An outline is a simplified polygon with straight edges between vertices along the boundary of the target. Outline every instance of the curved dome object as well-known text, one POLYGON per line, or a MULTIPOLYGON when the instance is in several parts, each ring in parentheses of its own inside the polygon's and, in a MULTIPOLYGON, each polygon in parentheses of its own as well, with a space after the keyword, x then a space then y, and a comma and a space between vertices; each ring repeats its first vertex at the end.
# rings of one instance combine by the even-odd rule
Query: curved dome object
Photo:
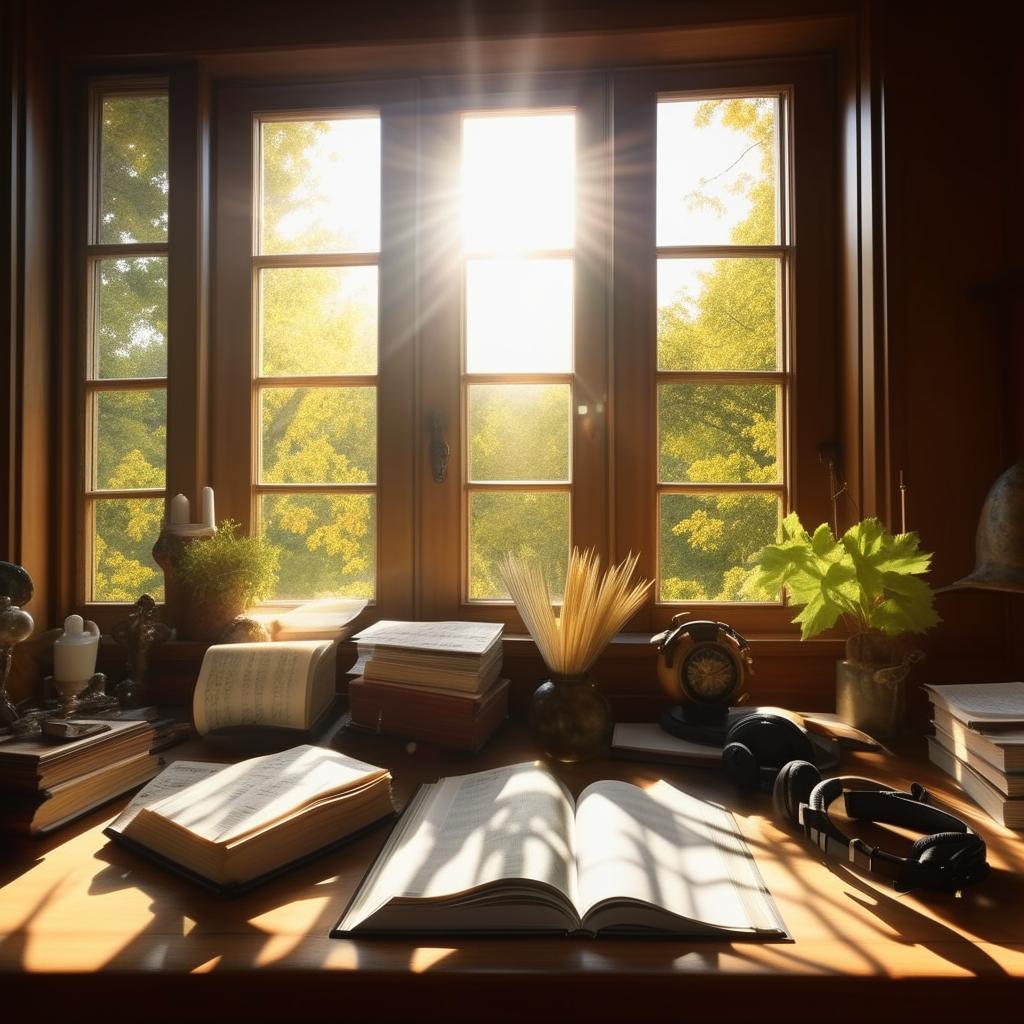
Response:
POLYGON ((1020 460, 1004 472, 990 488, 980 515, 976 537, 976 565, 973 573, 943 589, 982 589, 1024 593, 1024 460, 1020 460))

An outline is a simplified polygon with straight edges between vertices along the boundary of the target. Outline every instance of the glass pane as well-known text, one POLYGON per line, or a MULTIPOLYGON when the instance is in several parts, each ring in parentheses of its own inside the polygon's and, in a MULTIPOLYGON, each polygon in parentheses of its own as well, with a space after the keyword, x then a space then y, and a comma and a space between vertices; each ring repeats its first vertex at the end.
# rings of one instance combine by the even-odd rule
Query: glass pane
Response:
POLYGON ((265 269, 261 273, 261 314, 262 340, 261 373, 265 376, 315 374, 375 374, 377 367, 377 267, 296 268, 265 269))
POLYGON ((659 384, 659 479, 663 482, 778 482, 780 478, 778 459, 779 415, 777 385, 691 384, 659 384))
POLYGON ((154 96, 106 96, 102 103, 100 189, 98 241, 105 244, 148 242, 163 242, 167 241, 169 176, 168 149, 168 99, 166 95, 154 96))
POLYGON ((508 600, 508 595, 498 572, 499 560, 509 551, 536 561, 543 567, 553 598, 563 594, 569 553, 570 519, 569 494, 562 492, 501 491, 497 492, 472 492, 469 497, 469 593, 471 600, 508 600))
POLYGON ((570 372, 572 367, 573 297, 573 265, 571 260, 547 260, 503 259, 468 261, 466 271, 466 368, 469 373, 552 372, 570 372))
POLYGON ((282 549, 279 581, 274 596, 281 599, 307 599, 332 596, 374 597, 376 574, 376 497, 371 494, 346 495, 263 495, 260 500, 260 520, 264 536, 282 549))
POLYGON ((262 483, 373 483, 376 477, 376 389, 372 387, 264 388, 261 393, 262 483))
POLYGON ((92 600, 133 603, 145 592, 159 601, 163 600, 163 574, 152 558, 152 549, 159 535, 164 511, 164 498, 103 499, 94 501, 95 531, 93 546, 93 567, 92 600))
POLYGON ((658 365, 660 370, 710 371, 717 370, 773 371, 780 368, 780 336, 778 315, 779 263, 773 259, 664 259, 658 261, 658 365))
POLYGON ((476 481, 517 481, 524 480, 569 481, 570 421, 570 387, 566 384, 513 385, 473 385, 469 387, 468 416, 469 450, 469 479, 476 481))
POLYGON ((95 397, 95 489, 161 488, 165 486, 166 450, 166 389, 154 389, 97 393, 95 397))
POLYGON ((96 368, 100 378, 165 377, 167 372, 167 257, 140 257, 130 258, 104 259, 97 261, 97 312, 95 347, 96 368))
POLYGON ((465 116, 463 120, 462 177, 462 218, 464 247, 470 251, 520 252, 531 249, 567 249, 573 246, 574 216, 575 115, 569 113, 550 114, 465 116))
POLYGON ((658 103, 657 138, 657 245, 774 244, 778 241, 778 169, 777 165, 779 104, 777 97, 748 97, 699 100, 663 100, 658 103))
POLYGON ((380 118, 366 117, 261 123, 262 171, 260 199, 261 253, 373 252, 379 249, 380 225, 380 118))
POLYGON ((705 495, 662 495, 660 499, 660 577, 659 601, 777 601, 780 595, 771 593, 751 593, 743 587, 753 570, 748 559, 766 544, 774 543, 781 514, 781 502, 775 495, 755 493, 705 495))

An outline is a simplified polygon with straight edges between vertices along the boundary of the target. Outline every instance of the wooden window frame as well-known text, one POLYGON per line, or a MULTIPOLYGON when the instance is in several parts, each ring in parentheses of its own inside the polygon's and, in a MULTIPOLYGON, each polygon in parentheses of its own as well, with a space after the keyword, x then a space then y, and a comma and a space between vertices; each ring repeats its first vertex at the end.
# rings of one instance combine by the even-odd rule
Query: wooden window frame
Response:
MULTIPOLYGON (((468 599, 468 528, 469 494, 481 488, 468 482, 467 421, 466 397, 469 384, 482 382, 488 375, 466 374, 464 364, 464 283, 459 211, 451 182, 459 151, 461 115, 504 110, 573 110, 576 115, 576 236, 574 240, 573 367, 570 373, 537 376, 568 381, 571 387, 570 482, 537 486, 532 489, 570 492, 570 543, 595 549, 608 558, 607 445, 604 409, 607 402, 607 320, 606 291, 608 241, 606 221, 586 232, 579 225, 587 220, 585 204, 607 206, 607 80, 594 74, 484 75, 466 80, 438 79, 424 82, 422 120, 423 207, 432 213, 424 218, 420 250, 432 256, 423 269, 421 294, 431 300, 419 310, 422 364, 432 369, 420 379, 421 406, 427 418, 439 416, 450 448, 449 472, 443 484, 434 482, 428 458, 421 464, 419 537, 422 559, 419 613, 423 618, 499 621, 514 631, 524 629, 512 603, 468 599), (588 406, 588 416, 577 415, 578 405, 588 406)), ((504 382, 529 381, 532 375, 501 375, 504 382)))
MULTIPOLYGON (((785 286, 792 299, 784 304, 789 345, 782 367, 790 394, 783 408, 787 441, 783 455, 784 475, 779 488, 788 498, 783 514, 798 507, 805 522, 830 521, 828 477, 818 462, 818 446, 839 437, 838 320, 836 285, 836 212, 835 120, 830 107, 830 63, 825 57, 636 70, 615 74, 614 135, 618 165, 632 172, 617 174, 615 211, 612 438, 614 474, 614 555, 618 560, 631 550, 641 552, 638 573, 657 581, 658 528, 656 290, 655 188, 657 100, 670 95, 788 94, 790 124, 781 183, 793 206, 778 246, 765 247, 790 259, 790 278, 785 286)), ((654 596, 627 628, 642 632, 663 629, 675 614, 686 611, 694 618, 726 619, 744 634, 792 634, 792 610, 783 603, 661 602, 654 596)), ((716 484, 706 490, 727 490, 716 484)))
POLYGON ((170 81, 167 75, 139 76, 107 76, 90 79, 87 91, 85 122, 87 126, 85 192, 82 208, 85 212, 78 265, 81 276, 80 335, 76 364, 78 438, 77 481, 79 534, 75 567, 75 592, 85 596, 87 606, 101 613, 122 607, 120 602, 98 601, 94 597, 96 518, 97 503, 104 500, 129 499, 165 499, 168 487, 165 455, 165 483, 163 488, 110 489, 97 487, 96 478, 98 397, 104 393, 142 390, 163 391, 169 402, 171 336, 169 326, 170 317, 171 229, 170 190, 168 194, 168 239, 163 242, 102 243, 99 239, 102 185, 102 104, 107 97, 130 96, 166 96, 168 100, 168 150, 169 172, 171 156, 170 121, 170 81), (167 373, 160 378, 103 378, 98 375, 98 284, 101 261, 112 259, 136 259, 150 257, 165 259, 168 288, 167 373))
MULTIPOLYGON (((639 283, 631 269, 652 261, 653 244, 638 258, 636 222, 652 215, 653 193, 644 198, 629 175, 613 179, 612 165, 638 159, 635 138, 637 102, 647 95, 651 120, 659 93, 761 89, 781 83, 794 88, 796 205, 808 200, 825 215, 805 229, 799 216, 799 274, 816 279, 817 290, 801 283, 802 307, 810 302, 815 315, 796 313, 794 366, 819 365, 822 387, 794 385, 790 434, 796 450, 785 461, 792 480, 791 501, 808 521, 830 519, 827 475, 818 464, 818 442, 840 438, 838 271, 838 113, 832 79, 834 55, 618 70, 612 66, 576 74, 554 72, 530 75, 533 106, 565 107, 573 89, 600 111, 591 124, 577 123, 591 142, 609 218, 593 239, 577 239, 576 327, 599 339, 585 373, 577 360, 574 404, 603 410, 600 417, 573 417, 574 510, 573 542, 617 559, 638 548, 650 552, 641 571, 653 578, 653 545, 637 543, 657 529, 653 513, 644 525, 640 486, 654 475, 655 443, 650 440, 645 461, 630 457, 651 434, 652 421, 633 429, 655 402, 642 398, 655 380, 639 381, 634 338, 653 318, 653 274, 639 283), (808 358, 796 340, 809 333, 828 337, 808 358), (823 129, 812 134, 799 127, 809 109, 823 129), (808 177, 799 170, 817 161, 817 171, 808 177), (580 310, 592 310, 582 329, 580 310)), ((240 422, 240 392, 234 382, 239 357, 249 360, 250 303, 227 270, 233 237, 222 203, 210 217, 209 161, 215 153, 219 176, 243 163, 251 203, 250 149, 231 127, 235 114, 391 104, 397 133, 422 157, 421 210, 438 182, 428 155, 454 105, 465 111, 470 91, 450 77, 273 86, 220 83, 213 103, 210 84, 201 65, 171 69, 171 252, 175 257, 169 283, 168 494, 215 484, 220 514, 252 523, 252 497, 237 475, 242 460, 219 425, 240 422), (208 252, 212 252, 214 301, 206 338, 208 252), (182 292, 195 284, 190 302, 182 292)), ((380 370, 392 376, 393 403, 379 408, 378 615, 427 618, 457 617, 502 619, 512 631, 522 627, 511 605, 462 601, 465 498, 457 469, 464 461, 459 338, 461 306, 426 270, 415 283, 417 253, 435 240, 416 210, 395 211, 396 224, 417 242, 381 259, 400 283, 387 307, 393 326, 381 326, 380 370), (437 487, 430 478, 430 412, 457 410, 446 428, 455 487, 437 487), (448 313, 424 319, 427 296, 448 313)), ((791 611, 784 606, 683 605, 696 616, 724 617, 751 635, 792 635, 791 611)), ((523 76, 513 74, 478 77, 477 109, 495 109, 502 89, 514 94, 523 76)), ((626 627, 641 633, 661 627, 681 606, 652 604, 626 627)), ((382 173, 409 176, 411 168, 391 166, 382 173)), ((85 608, 102 617, 117 605, 85 608)))
MULTIPOLYGON (((377 260, 379 297, 377 390, 376 559, 376 597, 372 603, 377 617, 407 618, 413 615, 413 437, 415 360, 412 305, 415 293, 414 207, 401 197, 413 195, 415 164, 407 155, 415 150, 415 89, 406 83, 391 80, 321 85, 234 87, 222 89, 218 97, 215 147, 217 159, 211 392, 218 415, 211 427, 211 463, 220 514, 238 520, 246 533, 253 527, 261 494, 282 490, 327 492, 353 488, 327 485, 265 485, 257 480, 260 424, 257 407, 261 382, 254 340, 258 298, 254 284, 259 267, 276 259, 255 254, 253 239, 257 218, 254 172, 259 119, 314 116, 328 112, 379 110, 381 117, 381 238, 377 260)), ((268 607, 293 607, 298 601, 268 601, 268 607)), ((321 378, 311 377, 300 383, 314 386, 321 378)), ((287 266, 303 261, 288 257, 287 266)))

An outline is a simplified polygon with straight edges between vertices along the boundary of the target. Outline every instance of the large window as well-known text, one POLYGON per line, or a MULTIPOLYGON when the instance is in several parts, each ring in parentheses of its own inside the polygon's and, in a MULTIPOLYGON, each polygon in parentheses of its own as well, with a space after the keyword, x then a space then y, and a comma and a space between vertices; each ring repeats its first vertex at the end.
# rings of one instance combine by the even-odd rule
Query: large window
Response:
MULTIPOLYGON (((777 595, 752 593, 746 583, 749 556, 774 536, 780 516, 795 506, 810 519, 827 517, 827 476, 817 468, 817 446, 836 436, 833 129, 823 66, 810 62, 595 74, 220 88, 215 101, 208 425, 195 442, 208 448, 219 511, 282 547, 278 600, 291 601, 335 594, 365 595, 382 616, 515 618, 496 566, 510 549, 544 561, 557 595, 571 546, 595 547, 606 560, 641 552, 641 570, 658 584, 635 629, 654 627, 685 606, 730 604, 729 619, 748 629, 783 628, 787 615, 777 595)), ((122 231, 115 245, 97 234, 87 252, 98 283, 131 274, 131 324, 104 364, 102 301, 90 336, 88 505, 99 525, 108 506, 129 524, 111 529, 120 556, 145 568, 161 510, 165 327, 157 300, 169 255, 165 241, 122 231), (130 415, 144 446, 115 444, 115 427, 130 415)), ((154 583, 138 574, 114 589, 99 541, 92 598, 129 600, 154 583)), ((167 171, 150 174, 149 193, 164 195, 162 218, 146 208, 151 229, 166 221, 167 171)), ((122 97, 143 104, 167 100, 150 92, 122 97)), ((148 142, 154 130, 146 120, 132 145, 148 142)), ((114 152, 103 135, 97 153, 114 152)))

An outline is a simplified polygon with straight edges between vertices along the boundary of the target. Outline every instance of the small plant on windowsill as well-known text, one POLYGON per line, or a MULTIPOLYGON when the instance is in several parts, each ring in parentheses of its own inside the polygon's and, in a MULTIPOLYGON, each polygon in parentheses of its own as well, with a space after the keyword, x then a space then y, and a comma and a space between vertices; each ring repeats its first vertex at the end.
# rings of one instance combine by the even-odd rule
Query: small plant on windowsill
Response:
POLYGON ((239 535, 240 523, 227 519, 220 523, 217 533, 209 538, 192 542, 183 547, 174 567, 176 581, 185 596, 185 631, 191 639, 216 640, 222 637, 235 619, 254 603, 271 595, 277 583, 281 550, 263 539, 239 535))
POLYGON ((877 518, 868 518, 848 529, 838 541, 827 524, 820 524, 811 536, 793 512, 782 521, 780 543, 765 546, 754 558, 757 567, 748 584, 751 590, 777 592, 785 587, 791 604, 802 609, 793 621, 801 626, 801 639, 809 639, 843 621, 847 627, 846 660, 837 667, 837 711, 844 720, 873 734, 892 735, 899 731, 903 716, 903 685, 912 663, 922 656, 917 650, 899 658, 896 641, 908 634, 923 633, 938 623, 932 588, 919 577, 928 572, 932 554, 920 551, 917 533, 891 535, 877 518))

